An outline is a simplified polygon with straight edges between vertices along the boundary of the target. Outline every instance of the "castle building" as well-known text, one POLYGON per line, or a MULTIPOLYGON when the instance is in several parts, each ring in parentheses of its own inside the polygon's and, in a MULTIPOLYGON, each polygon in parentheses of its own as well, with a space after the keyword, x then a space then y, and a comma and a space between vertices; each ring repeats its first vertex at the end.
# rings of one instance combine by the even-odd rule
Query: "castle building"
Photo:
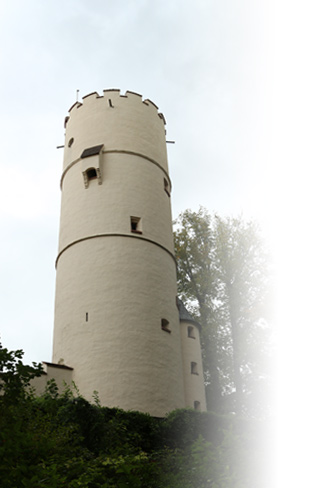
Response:
POLYGON ((81 394, 90 401, 97 391, 102 405, 145 412, 160 418, 176 408, 190 407, 200 410, 206 409, 200 342, 200 328, 177 298, 176 265, 174 254, 171 212, 171 184, 167 161, 165 118, 154 103, 138 94, 128 91, 122 96, 119 90, 104 90, 102 97, 93 92, 71 107, 65 121, 66 130, 61 188, 62 193, 58 256, 56 260, 56 289, 52 363, 44 363, 43 382, 52 377, 76 384, 81 394))

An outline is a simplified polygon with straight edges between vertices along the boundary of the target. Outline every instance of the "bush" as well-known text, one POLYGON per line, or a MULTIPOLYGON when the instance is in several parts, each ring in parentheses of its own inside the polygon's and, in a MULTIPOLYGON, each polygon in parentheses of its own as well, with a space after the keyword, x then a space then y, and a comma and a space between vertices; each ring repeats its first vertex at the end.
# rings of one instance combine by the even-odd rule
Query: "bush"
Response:
POLYGON ((92 488, 138 488, 245 488, 262 485, 261 479, 257 482, 249 468, 249 460, 253 459, 255 464, 260 464, 259 441, 260 426, 256 422, 246 421, 234 416, 223 417, 212 413, 186 409, 173 411, 164 419, 153 418, 146 414, 133 411, 128 412, 115 408, 101 407, 98 402, 92 404, 68 388, 61 396, 54 381, 49 382, 45 394, 38 398, 26 392, 26 388, 32 375, 39 373, 39 366, 25 368, 21 360, 22 352, 11 352, 0 348, 0 362, 2 374, 8 375, 1 386, 3 394, 0 398, 0 472, 1 486, 31 488, 55 488, 62 486, 69 488, 85 487, 92 488))

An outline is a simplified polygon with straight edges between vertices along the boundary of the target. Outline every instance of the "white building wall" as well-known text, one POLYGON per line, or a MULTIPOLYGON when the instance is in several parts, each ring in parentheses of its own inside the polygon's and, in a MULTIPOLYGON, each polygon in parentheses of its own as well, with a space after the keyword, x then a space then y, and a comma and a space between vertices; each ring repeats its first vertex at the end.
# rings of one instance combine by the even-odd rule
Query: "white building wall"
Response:
POLYGON ((43 394, 47 386, 47 383, 54 380, 58 388, 58 392, 62 394, 69 387, 73 392, 73 387, 72 380, 73 372, 72 368, 62 366, 58 364, 54 364, 43 362, 43 373, 40 377, 36 377, 31 380, 30 386, 37 396, 43 394))
POLYGON ((203 411, 206 411, 206 400, 204 383, 203 372, 202 357, 200 341, 200 334, 198 326, 191 322, 182 320, 180 325, 181 327, 182 351, 184 376, 185 396, 185 405, 188 407, 203 411), (189 335, 188 330, 190 326, 191 330, 191 334, 189 335))
POLYGON ((73 106, 66 124, 66 139, 63 174, 61 179, 62 195, 59 247, 57 270, 53 362, 63 359, 66 365, 73 367, 73 377, 82 395, 91 400, 94 390, 98 391, 103 405, 143 411, 156 416, 163 416, 171 410, 185 406, 181 345, 178 311, 176 304, 176 270, 173 251, 170 199, 164 188, 167 180, 170 189, 166 152, 164 120, 151 102, 142 102, 141 97, 129 92, 127 97, 121 97, 117 91, 106 91, 103 98, 92 94, 73 106), (83 173, 88 165, 99 168, 101 179, 91 179, 86 189, 83 173), (102 153, 88 158, 80 158, 84 149, 103 144, 102 153), (140 233, 131 232, 131 216, 141 218, 140 233), (161 329, 161 319, 168 319, 170 332, 161 329))

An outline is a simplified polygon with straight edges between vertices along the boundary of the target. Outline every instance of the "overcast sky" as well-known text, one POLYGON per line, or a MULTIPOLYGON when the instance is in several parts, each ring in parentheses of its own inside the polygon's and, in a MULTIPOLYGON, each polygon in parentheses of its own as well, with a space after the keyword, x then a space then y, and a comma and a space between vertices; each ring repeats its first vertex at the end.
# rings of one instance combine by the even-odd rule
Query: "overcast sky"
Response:
POLYGON ((165 116, 167 123, 167 138, 176 144, 168 146, 170 173, 173 185, 173 217, 188 208, 196 210, 202 205, 223 215, 243 213, 247 217, 260 216, 268 195, 266 174, 270 171, 268 159, 271 90, 270 15, 267 6, 253 1, 232 0, 227 2, 209 0, 191 1, 129 0, 13 1, 0 3, 1 76, 0 81, 1 117, 0 121, 1 145, 1 258, 2 342, 9 348, 24 348, 26 360, 51 360, 51 350, 55 277, 54 263, 57 250, 60 203, 59 181, 62 165, 63 151, 55 147, 64 143, 63 121, 79 90, 79 98, 91 92, 111 88, 135 91, 154 101, 165 116))
MULTIPOLYGON (((64 143, 63 121, 79 90, 81 97, 91 92, 111 88, 135 91, 155 102, 167 120, 167 138, 176 142, 168 146, 169 166, 173 187, 172 200, 174 217, 187 208, 197 210, 201 205, 224 216, 241 214, 259 220, 282 266, 279 293, 287 306, 281 317, 284 324, 289 325, 287 338, 295 355, 290 364, 293 369, 304 363, 297 344, 312 350, 312 357, 321 357, 323 353, 317 350, 319 330, 324 328, 324 314, 317 314, 317 304, 324 303, 324 287, 315 284, 315 275, 322 274, 324 262, 323 210, 324 122, 325 107, 324 44, 324 16, 320 1, 249 0, 0 0, 0 95, 1 179, 0 196, 1 252, 0 257, 1 341, 10 349, 24 348, 26 361, 51 361, 55 276, 54 263, 57 251, 60 204, 59 184, 63 152, 55 147, 64 143), (308 294, 312 295, 313 307, 306 307, 308 294), (289 285, 288 276, 295 277, 289 285)), ((299 388, 304 374, 301 368, 299 376, 299 388)))

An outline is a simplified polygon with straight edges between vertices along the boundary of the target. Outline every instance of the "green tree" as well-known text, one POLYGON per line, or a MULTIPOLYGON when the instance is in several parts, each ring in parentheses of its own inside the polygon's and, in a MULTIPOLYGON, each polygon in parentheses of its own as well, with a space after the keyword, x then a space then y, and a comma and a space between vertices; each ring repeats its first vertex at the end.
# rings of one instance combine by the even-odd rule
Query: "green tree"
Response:
POLYGON ((250 464, 261 465, 261 459, 255 420, 239 418, 233 415, 221 416, 211 412, 199 412, 189 409, 176 410, 162 420, 136 411, 126 412, 116 408, 101 407, 95 397, 95 404, 91 404, 79 395, 77 390, 68 390, 60 394, 54 380, 49 381, 43 395, 37 397, 25 387, 31 378, 41 373, 41 365, 25 366, 22 362, 23 352, 0 348, 0 360, 2 376, 0 404, 0 485, 9 488, 54 488, 61 486, 68 488, 86 487, 91 488, 124 488, 128 487, 173 488, 243 488, 261 485, 250 470, 250 464))
POLYGON ((256 222, 247 222, 241 218, 222 218, 215 214, 210 214, 201 207, 197 213, 187 210, 176 219, 175 250, 178 267, 178 282, 179 294, 185 304, 202 326, 202 344, 208 407, 211 410, 222 412, 233 411, 254 415, 265 408, 260 390, 264 389, 269 373, 268 358, 270 350, 270 329, 267 318, 269 310, 267 305, 270 287, 269 259, 256 222))
POLYGON ((24 353, 22 350, 10 351, 6 348, 4 348, 0 342, 0 395, 1 403, 6 403, 22 401, 27 396, 27 388, 33 378, 41 375, 43 371, 42 364, 33 362, 32 366, 23 364, 22 360, 24 353))

